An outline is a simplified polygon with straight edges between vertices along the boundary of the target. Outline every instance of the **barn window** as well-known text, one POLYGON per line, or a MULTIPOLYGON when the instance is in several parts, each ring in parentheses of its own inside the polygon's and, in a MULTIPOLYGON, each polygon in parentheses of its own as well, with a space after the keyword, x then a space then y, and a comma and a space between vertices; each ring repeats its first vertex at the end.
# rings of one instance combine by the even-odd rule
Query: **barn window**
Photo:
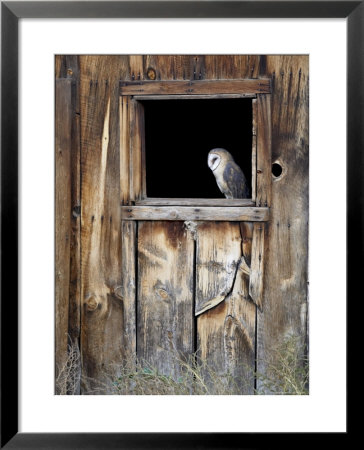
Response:
POLYGON ((217 185, 214 177, 207 164, 207 156, 209 151, 214 148, 225 148, 232 154, 236 162, 242 169, 248 181, 251 193, 252 153, 252 98, 230 99, 187 99, 144 101, 145 130, 146 178, 146 196, 156 198, 224 198, 217 185))
POLYGON ((245 80, 173 81, 142 81, 122 82, 120 86, 120 104, 121 186, 122 218, 132 220, 249 220, 256 221, 267 220, 268 192, 272 175, 270 157, 270 82, 266 79, 249 79, 245 80), (207 153, 214 148, 224 148, 230 152, 246 176, 251 194, 248 199, 226 199, 218 188, 214 177, 207 165, 207 153))

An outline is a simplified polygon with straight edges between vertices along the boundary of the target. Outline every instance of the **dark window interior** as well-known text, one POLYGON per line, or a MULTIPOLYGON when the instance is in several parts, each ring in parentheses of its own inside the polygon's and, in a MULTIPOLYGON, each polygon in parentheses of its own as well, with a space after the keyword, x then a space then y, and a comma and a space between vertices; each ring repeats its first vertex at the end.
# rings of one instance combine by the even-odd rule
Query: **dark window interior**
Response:
POLYGON ((145 109, 146 184, 148 197, 175 198, 224 198, 217 185, 214 176, 207 164, 208 152, 214 148, 224 148, 232 154, 236 162, 242 169, 249 183, 251 183, 252 112, 252 104, 251 99, 200 99, 196 100, 151 100, 143 102, 145 109))

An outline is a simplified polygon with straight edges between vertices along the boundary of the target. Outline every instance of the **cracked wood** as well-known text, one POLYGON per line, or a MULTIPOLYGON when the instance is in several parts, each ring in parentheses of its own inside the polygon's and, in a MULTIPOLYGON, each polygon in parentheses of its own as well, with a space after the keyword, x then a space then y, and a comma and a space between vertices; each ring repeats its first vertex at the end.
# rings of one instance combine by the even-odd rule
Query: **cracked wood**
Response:
POLYGON ((182 222, 139 222, 138 229, 138 258, 137 339, 137 356, 142 361, 146 361, 165 375, 172 375, 176 380, 180 373, 180 368, 176 361, 176 357, 187 357, 194 352, 193 297, 193 270, 194 241, 182 222))
MULTIPOLYGON (((120 182, 119 145, 119 112, 118 81, 121 74, 125 74, 128 68, 128 58, 124 56, 117 57, 111 56, 80 56, 81 142, 81 204, 81 305, 81 351, 83 380, 80 393, 86 394, 99 392, 101 383, 105 380, 105 373, 114 370, 126 351, 124 344, 130 342, 123 339, 121 329, 125 315, 125 305, 120 295, 121 279, 120 182)), ((105 385, 101 392, 108 393, 112 387, 105 385)), ((119 373, 116 369, 115 376, 119 373)))
MULTIPOLYGON (((218 223, 212 223, 204 222, 197 227, 196 268, 196 304, 198 349, 199 357, 203 360, 219 374, 231 373, 238 378, 242 393, 253 393, 254 383, 253 373, 255 354, 255 305, 250 301, 248 292, 249 272, 245 259, 249 257, 248 247, 243 248, 243 236, 239 224, 226 222, 218 223)), ((205 375, 209 381, 208 370, 205 375)))

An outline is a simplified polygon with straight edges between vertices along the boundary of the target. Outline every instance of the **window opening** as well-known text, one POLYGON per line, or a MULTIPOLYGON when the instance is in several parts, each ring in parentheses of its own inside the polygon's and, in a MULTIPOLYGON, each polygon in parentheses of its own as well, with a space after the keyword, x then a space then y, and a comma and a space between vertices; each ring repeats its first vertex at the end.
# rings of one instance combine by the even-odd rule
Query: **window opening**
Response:
POLYGON ((252 98, 238 98, 233 99, 193 99, 151 100, 143 101, 145 122, 146 191, 147 197, 168 198, 225 198, 217 186, 215 178, 207 163, 208 152, 214 148, 224 148, 229 151, 245 174, 251 193, 252 165, 252 98))

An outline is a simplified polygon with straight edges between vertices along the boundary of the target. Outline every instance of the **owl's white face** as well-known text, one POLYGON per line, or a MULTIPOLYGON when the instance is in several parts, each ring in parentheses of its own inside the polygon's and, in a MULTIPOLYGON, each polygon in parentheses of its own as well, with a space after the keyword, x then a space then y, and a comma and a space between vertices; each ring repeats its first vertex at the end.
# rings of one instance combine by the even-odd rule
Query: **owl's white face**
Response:
POLYGON ((221 157, 218 154, 212 153, 208 155, 208 164, 209 168, 213 171, 218 167, 221 161, 221 157))

